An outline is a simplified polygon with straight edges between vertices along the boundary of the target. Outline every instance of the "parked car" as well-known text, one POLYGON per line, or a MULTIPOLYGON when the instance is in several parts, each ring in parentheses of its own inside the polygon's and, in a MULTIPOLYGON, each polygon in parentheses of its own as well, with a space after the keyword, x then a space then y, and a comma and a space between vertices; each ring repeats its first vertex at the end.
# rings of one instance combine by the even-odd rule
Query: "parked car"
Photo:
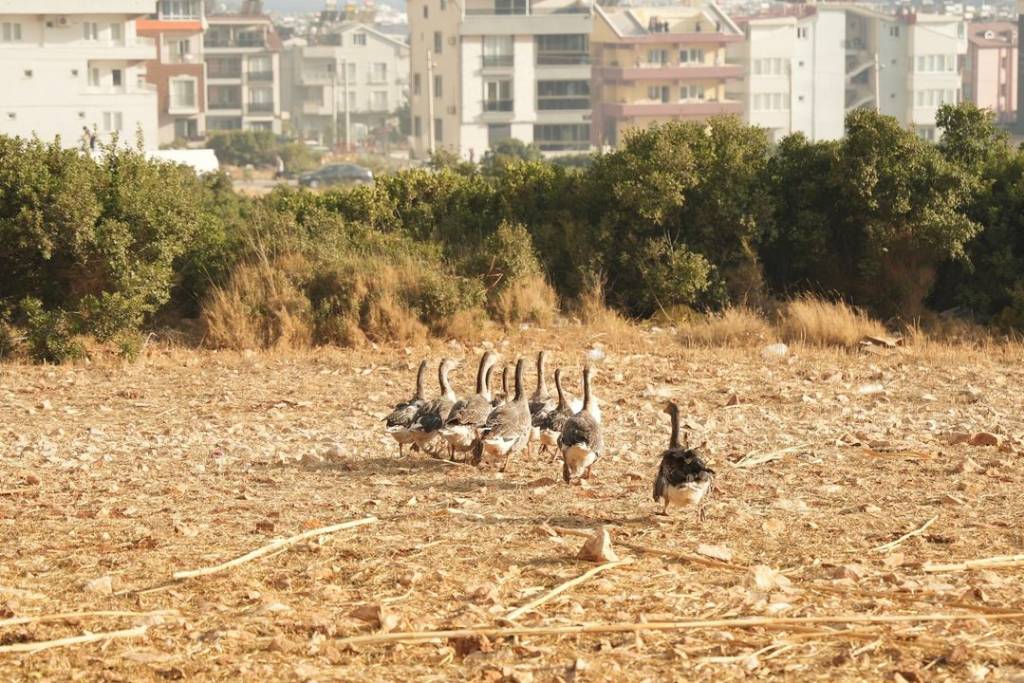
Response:
POLYGON ((314 171, 300 175, 298 181, 300 186, 311 188, 323 187, 333 185, 353 183, 373 183, 373 174, 369 169, 353 164, 333 164, 324 166, 314 171))

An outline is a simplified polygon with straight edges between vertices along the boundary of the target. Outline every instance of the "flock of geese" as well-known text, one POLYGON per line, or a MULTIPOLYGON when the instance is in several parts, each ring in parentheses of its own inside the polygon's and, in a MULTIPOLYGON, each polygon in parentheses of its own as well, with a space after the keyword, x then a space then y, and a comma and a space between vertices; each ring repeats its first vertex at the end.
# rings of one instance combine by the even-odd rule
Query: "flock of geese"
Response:
MULTIPOLYGON (((407 445, 412 450, 427 451, 430 444, 442 443, 453 461, 459 454, 476 467, 486 462, 500 462, 499 471, 504 472, 513 457, 537 445, 538 454, 551 453, 555 459, 561 458, 563 480, 568 483, 590 478, 592 468, 603 453, 602 416, 592 385, 593 371, 588 363, 582 371, 582 401, 569 398, 563 386, 563 371, 559 367, 554 373, 556 396, 550 396, 546 380, 546 352, 540 351, 536 360, 537 382, 535 391, 528 398, 524 385, 526 361, 520 357, 515 364, 513 390, 509 394, 507 366, 502 370, 500 394, 491 394, 492 375, 498 360, 497 353, 486 351, 478 364, 475 394, 459 399, 450 382, 448 374, 460 364, 451 358, 443 358, 438 367, 439 397, 427 400, 425 388, 429 364, 425 359, 418 366, 415 393, 410 399, 397 404, 385 420, 387 432, 396 440, 402 456, 407 445)), ((668 447, 662 454, 653 489, 654 501, 663 503, 662 514, 667 514, 670 507, 695 507, 700 520, 704 515, 704 507, 714 486, 714 473, 696 451, 680 441, 679 407, 669 402, 664 409, 671 419, 671 433, 668 447)))

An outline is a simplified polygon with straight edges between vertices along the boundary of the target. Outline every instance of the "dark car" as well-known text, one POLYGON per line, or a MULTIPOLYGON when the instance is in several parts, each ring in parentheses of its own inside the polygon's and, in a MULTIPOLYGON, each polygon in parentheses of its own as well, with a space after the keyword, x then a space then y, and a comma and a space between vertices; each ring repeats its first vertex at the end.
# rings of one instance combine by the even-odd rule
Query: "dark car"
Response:
POLYGON ((312 188, 323 187, 333 185, 353 183, 373 183, 373 174, 369 169, 353 164, 333 164, 324 166, 313 172, 302 174, 298 180, 300 186, 312 188))

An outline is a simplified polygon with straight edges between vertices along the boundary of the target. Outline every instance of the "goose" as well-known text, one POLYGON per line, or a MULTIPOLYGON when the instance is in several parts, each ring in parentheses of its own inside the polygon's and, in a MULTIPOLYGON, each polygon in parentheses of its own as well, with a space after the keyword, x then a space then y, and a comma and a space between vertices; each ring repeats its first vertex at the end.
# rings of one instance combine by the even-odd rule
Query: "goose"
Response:
POLYGON ((532 426, 530 440, 527 447, 540 441, 540 426, 550 411, 556 406, 548 393, 545 375, 547 352, 542 350, 538 353, 536 362, 537 374, 537 386, 529 402, 532 426))
POLYGON ((573 414, 567 401, 562 384, 562 368, 556 368, 554 376, 558 402, 555 408, 548 412, 539 425, 539 443, 541 452, 553 451, 558 456, 558 440, 565 422, 573 414))
POLYGON ((601 423, 590 410, 594 404, 591 385, 592 369, 588 363, 583 369, 583 403, 580 411, 566 420, 557 443, 563 457, 563 479, 568 484, 574 479, 589 478, 592 466, 601 456, 603 448, 603 440, 601 432, 601 423))
POLYGON ((502 368, 501 381, 501 392, 495 395, 491 403, 494 408, 506 402, 507 402, 509 394, 508 389, 508 365, 502 368))
POLYGON ((413 448, 419 449, 414 441, 413 434, 410 428, 414 421, 419 411, 425 404, 424 384, 428 367, 428 360, 423 360, 419 365, 417 373, 415 394, 407 401, 401 402, 395 405, 393 411, 385 418, 386 430, 395 440, 398 444, 400 449, 400 456, 404 456, 404 445, 413 443, 413 448))
POLYGON ((439 397, 423 404, 410 428, 414 442, 422 450, 434 438, 449 416, 456 404, 457 398, 448 378, 449 372, 459 364, 455 361, 445 357, 439 364, 438 377, 441 393, 439 397))
POLYGON ((497 359, 496 353, 489 351, 482 356, 478 370, 476 394, 470 397, 463 403, 454 408, 440 433, 450 447, 450 454, 453 459, 455 452, 465 452, 470 450, 477 439, 479 427, 485 423, 492 409, 490 388, 488 378, 497 359))
POLYGON ((531 421, 528 402, 523 386, 524 360, 520 358, 515 365, 515 393, 513 399, 494 408, 490 413, 480 431, 479 439, 474 449, 473 464, 479 465, 485 455, 489 458, 504 458, 499 471, 504 472, 511 457, 523 449, 529 439, 531 428, 531 421))
POLYGON ((661 514, 667 515, 669 507, 673 505, 681 507, 696 506, 699 521, 705 519, 705 506, 714 488, 715 472, 707 466, 697 452, 687 446, 681 446, 679 438, 679 406, 671 402, 666 405, 664 412, 671 416, 671 435, 668 449, 663 452, 659 469, 654 483, 653 498, 655 502, 663 502, 664 506, 661 514))

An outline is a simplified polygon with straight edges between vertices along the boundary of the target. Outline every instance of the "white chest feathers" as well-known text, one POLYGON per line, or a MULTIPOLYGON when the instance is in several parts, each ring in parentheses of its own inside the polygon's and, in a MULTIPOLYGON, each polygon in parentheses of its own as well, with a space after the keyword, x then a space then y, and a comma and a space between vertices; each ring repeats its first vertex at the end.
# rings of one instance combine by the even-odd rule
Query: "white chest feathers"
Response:
POLYGON ((710 480, 705 480, 700 482, 692 482, 684 484, 680 486, 666 486, 664 494, 665 500, 667 504, 679 507, 687 507, 699 504, 703 499, 707 493, 710 487, 710 480))
POLYGON ((598 454, 592 450, 586 444, 579 444, 568 447, 563 453, 563 457, 571 476, 576 477, 581 476, 585 470, 593 464, 598 459, 598 454))

